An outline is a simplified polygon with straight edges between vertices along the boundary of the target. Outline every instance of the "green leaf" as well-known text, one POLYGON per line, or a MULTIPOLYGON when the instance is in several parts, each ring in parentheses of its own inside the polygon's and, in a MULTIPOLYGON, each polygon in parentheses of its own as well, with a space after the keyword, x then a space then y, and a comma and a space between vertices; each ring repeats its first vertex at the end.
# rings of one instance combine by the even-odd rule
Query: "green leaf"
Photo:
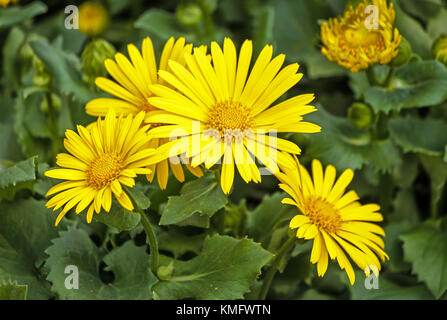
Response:
POLYGON ((145 246, 137 247, 132 241, 128 241, 121 246, 113 250, 102 259, 99 249, 91 240, 86 231, 79 229, 71 229, 60 232, 60 237, 54 240, 52 245, 45 251, 49 256, 45 265, 50 269, 47 279, 52 282, 52 290, 58 294, 61 299, 83 300, 88 299, 152 299, 151 287, 157 280, 150 270, 149 265, 149 257, 145 251, 145 246), (76 266, 78 271, 78 288, 67 289, 65 283, 70 274, 65 272, 67 266, 76 266), (100 263, 103 260, 107 266, 104 270, 113 272, 114 280, 110 283, 104 283, 100 277, 100 263))
POLYGON ((364 94, 366 103, 369 103, 376 112, 382 111, 386 113, 392 110, 399 110, 403 108, 412 108, 438 105, 447 99, 447 67, 438 61, 431 60, 429 61, 414 61, 398 69, 389 87, 385 88, 373 86, 366 90, 364 94))
POLYGON ((94 214, 94 220, 105 224, 111 227, 115 228, 119 231, 127 231, 131 230, 136 227, 139 223, 141 218, 140 214, 127 210, 121 207, 117 202, 113 201, 111 209, 108 213, 104 211, 99 214, 94 214))
POLYGON ((33 199, 25 200, 20 199, 13 202, 0 202, 0 281, 16 281, 21 284, 28 286, 28 299, 47 299, 52 296, 50 289, 49 283, 44 280, 41 274, 40 266, 46 257, 44 251, 51 243, 51 239, 57 237, 57 230, 54 226, 56 215, 51 215, 49 211, 45 206, 44 201, 38 201, 33 199))
POLYGON ((381 141, 371 141, 369 133, 356 129, 350 124, 346 118, 338 117, 329 113, 323 108, 319 106, 318 111, 306 117, 306 120, 317 124, 322 127, 322 132, 307 135, 310 142, 306 152, 306 157, 319 159, 326 164, 333 164, 337 169, 342 170, 349 168, 354 170, 360 169, 366 165, 372 166, 376 171, 389 172, 397 165, 401 164, 401 157, 398 149, 392 143, 389 139, 381 141))
POLYGON ((160 9, 149 9, 142 14, 134 23, 135 28, 144 30, 163 39, 167 39, 171 37, 186 37, 190 40, 191 35, 187 34, 183 28, 178 22, 174 14, 170 12, 160 9))
POLYGON ((431 37, 434 39, 443 34, 447 34, 447 24, 444 22, 447 21, 447 8, 443 8, 439 10, 436 16, 430 19, 427 26, 427 30, 431 37))
POLYGON ((0 168, 0 199, 5 198, 9 200, 13 199, 15 194, 18 190, 25 189, 31 189, 36 181, 37 163, 37 157, 32 157, 28 159, 14 164, 9 167, 5 168, 0 168))
POLYGON ((205 236, 204 234, 192 235, 187 235, 180 232, 175 229, 172 230, 160 232, 157 236, 160 250, 167 251, 171 252, 176 259, 186 253, 191 252, 197 254, 199 253, 203 243, 205 236))
POLYGON ((26 6, 20 7, 22 6, 13 6, 8 8, 4 8, 0 9, 0 28, 10 27, 11 26, 23 22, 36 16, 45 13, 47 10, 47 6, 43 3, 39 1, 35 1, 30 4, 26 6))
POLYGON ((45 41, 40 39, 30 41, 30 45, 35 53, 45 64, 49 72, 53 78, 52 80, 52 84, 62 96, 72 94, 75 99, 81 103, 85 103, 97 96, 85 86, 82 80, 80 72, 73 66, 73 62, 64 54, 64 52, 45 41))
POLYGON ((441 157, 422 155, 421 153, 420 158, 421 162, 425 170, 428 174, 430 178, 431 200, 431 208, 432 216, 435 216, 438 210, 438 203, 441 198, 447 179, 447 163, 441 157))
POLYGON ((419 280, 424 282, 435 297, 439 299, 447 289, 447 233, 440 230, 439 223, 433 223, 433 221, 429 221, 417 227, 412 231, 401 236, 403 243, 404 259, 412 264, 412 271, 417 275, 419 280))
POLYGON ((21 29, 17 27, 13 27, 9 33, 7 38, 3 46, 3 57, 4 75, 8 80, 6 84, 13 87, 19 85, 20 77, 20 67, 18 59, 19 55, 19 51, 21 47, 25 40, 25 33, 21 29))
POLYGON ((407 286, 399 285, 387 279, 385 276, 379 275, 378 281, 379 289, 370 288, 372 289, 366 289, 365 284, 365 274, 361 271, 356 271, 356 280, 353 286, 349 286, 351 294, 351 299, 356 300, 432 300, 433 298, 429 291, 428 291, 424 285, 417 285, 407 286))
POLYGON ((160 220, 160 225, 166 225, 179 223, 191 217, 194 213, 198 213, 202 216, 212 217, 217 211, 225 206, 228 201, 227 197, 223 192, 213 174, 210 174, 203 177, 184 184, 180 192, 180 196, 170 196, 164 211, 160 220))
MULTIPOLYGON (((263 249, 260 244, 254 242, 248 239, 243 239, 237 240, 231 237, 227 236, 214 235, 214 236, 206 238, 202 252, 196 257, 187 262, 174 260, 174 268, 172 276, 169 280, 161 281, 154 286, 154 290, 160 299, 183 299, 187 298, 204 299, 242 299, 244 294, 250 290, 250 287, 255 281, 260 272, 261 267, 267 263, 272 256, 269 252, 263 249)), ((162 262, 163 265, 168 265, 169 261, 162 262)))
POLYGON ((445 147, 447 144, 447 123, 439 119, 427 118, 424 119, 412 117, 404 117, 392 119, 388 122, 391 137, 395 142, 403 148, 404 152, 414 152, 434 156, 440 156, 444 153, 445 147))
POLYGON ((277 192, 272 195, 265 195, 260 204, 253 211, 247 212, 247 228, 249 237, 252 238, 258 242, 262 243, 265 248, 268 248, 270 237, 277 227, 284 225, 278 223, 289 221, 294 215, 298 213, 297 208, 293 206, 282 204, 281 200, 286 197, 284 193, 277 192))
POLYGON ((27 289, 28 289, 27 285, 18 285, 17 282, 3 282, 5 283, 0 283, 0 300, 26 300, 27 293, 27 289))
POLYGON ((273 32, 273 27, 275 15, 275 9, 271 6, 263 6, 258 8, 254 11, 253 24, 253 31, 254 51, 257 55, 265 45, 270 43, 272 38, 273 32))

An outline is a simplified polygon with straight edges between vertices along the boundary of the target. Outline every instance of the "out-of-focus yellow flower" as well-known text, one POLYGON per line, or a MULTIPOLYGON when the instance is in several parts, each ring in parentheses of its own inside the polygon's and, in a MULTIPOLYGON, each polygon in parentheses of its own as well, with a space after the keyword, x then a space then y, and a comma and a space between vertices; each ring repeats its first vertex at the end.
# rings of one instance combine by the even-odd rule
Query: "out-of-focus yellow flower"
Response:
POLYGON ((92 2, 85 2, 80 5, 79 10, 79 30, 84 33, 90 36, 96 36, 100 34, 105 30, 108 25, 109 21, 107 10, 100 3, 92 2))
POLYGON ((330 19, 328 22, 323 22, 321 26, 321 38, 323 43, 322 52, 329 60, 337 63, 353 72, 357 72, 370 66, 377 63, 386 64, 390 62, 398 53, 399 45, 402 38, 397 28, 393 28, 395 17, 395 13, 393 3, 387 4, 387 0, 365 0, 355 8, 351 6, 345 12, 343 17, 330 19))
POLYGON ((10 4, 15 4, 19 2, 19 0, 0 0, 0 6, 4 7, 4 8, 8 6, 10 4))

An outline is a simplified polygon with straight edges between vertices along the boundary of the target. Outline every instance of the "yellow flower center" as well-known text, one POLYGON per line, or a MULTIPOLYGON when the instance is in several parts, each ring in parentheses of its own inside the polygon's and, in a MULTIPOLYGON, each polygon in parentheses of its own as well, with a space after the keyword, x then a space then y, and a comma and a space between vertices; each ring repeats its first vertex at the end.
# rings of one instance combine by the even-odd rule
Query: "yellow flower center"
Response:
POLYGON ((114 180, 118 177, 121 171, 121 159, 117 153, 108 153, 100 156, 91 162, 87 171, 86 172, 88 185, 97 190, 99 190, 110 184, 114 180))
POLYGON ((243 131, 250 128, 252 120, 250 116, 250 109, 245 106, 237 101, 229 100, 219 102, 209 111, 208 126, 212 129, 220 131, 221 135, 230 134, 234 131, 239 130, 243 131))
POLYGON ((314 196, 307 199, 305 203, 305 214, 309 217, 313 224, 317 226, 320 229, 322 229, 328 233, 334 233, 338 231, 341 226, 341 216, 331 203, 320 197, 316 197, 314 196))
POLYGON ((343 50, 349 51, 352 55, 356 56, 358 52, 357 49, 361 47, 368 56, 377 54, 379 52, 385 50, 385 46, 383 37, 380 32, 372 30, 366 29, 365 27, 361 27, 357 29, 349 28, 344 31, 344 41, 341 42, 341 46, 343 50))

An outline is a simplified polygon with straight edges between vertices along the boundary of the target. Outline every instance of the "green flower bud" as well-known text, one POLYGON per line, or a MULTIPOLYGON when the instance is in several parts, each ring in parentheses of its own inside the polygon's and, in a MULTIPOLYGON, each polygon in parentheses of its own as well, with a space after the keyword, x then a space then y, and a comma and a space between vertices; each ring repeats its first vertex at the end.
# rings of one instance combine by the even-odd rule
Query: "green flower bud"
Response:
POLYGON ((437 38, 432 47, 432 51, 431 51, 433 58, 441 62, 445 65, 447 66, 447 34, 443 34, 437 38))
POLYGON ((84 76, 84 80, 89 83, 94 83, 95 78, 102 76, 107 76, 107 71, 104 65, 104 61, 108 58, 113 58, 116 51, 113 45, 105 40, 99 38, 94 40, 93 40, 86 45, 81 55, 82 67, 81 66, 84 76))
MULTIPOLYGON (((61 100, 59 96, 53 93, 52 92, 50 96, 51 98, 51 103, 54 110, 59 111, 61 107, 61 100)), ((45 95, 45 98, 41 100, 40 108, 42 112, 48 112, 49 108, 48 100, 45 95)))
POLYGON ((374 114, 372 109, 367 105, 363 103, 356 102, 351 105, 348 110, 348 118, 351 124, 357 128, 362 129, 364 129, 368 127, 374 123, 374 114))
POLYGON ((399 67, 404 65, 408 63, 410 60, 412 56, 412 49, 410 44, 403 36, 401 42, 399 46, 399 50, 397 55, 390 63, 391 66, 395 67, 399 67))
POLYGON ((49 74, 45 65, 37 56, 34 56, 32 62, 33 68, 35 72, 33 78, 33 84, 40 87, 47 87, 50 85, 51 81, 51 75, 49 74))
POLYGON ((158 278, 162 280, 166 280, 170 279, 174 270, 174 266, 172 261, 169 265, 165 266, 160 266, 157 271, 158 278))
POLYGON ((188 3, 190 4, 183 5, 179 5, 176 10, 176 15, 178 22, 184 26, 189 27, 194 26, 200 23, 203 17, 202 9, 196 4, 194 3, 188 3))

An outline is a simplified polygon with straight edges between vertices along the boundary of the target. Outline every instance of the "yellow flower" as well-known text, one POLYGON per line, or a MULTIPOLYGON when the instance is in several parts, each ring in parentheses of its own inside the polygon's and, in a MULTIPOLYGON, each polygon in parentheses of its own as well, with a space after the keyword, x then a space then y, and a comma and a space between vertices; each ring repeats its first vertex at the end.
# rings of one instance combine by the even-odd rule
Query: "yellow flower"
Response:
POLYGON ((96 36, 100 34, 107 28, 109 21, 108 14, 104 6, 99 3, 95 2, 85 2, 80 5, 79 10, 79 30, 84 33, 90 36, 96 36))
MULTIPOLYGON (((165 82, 157 76, 157 68, 155 55, 151 39, 148 37, 143 40, 142 47, 142 55, 133 43, 128 45, 128 50, 131 62, 121 53, 115 54, 115 61, 111 59, 105 59, 105 66, 110 75, 117 81, 115 82, 103 77, 98 77, 95 82, 98 87, 116 97, 117 98, 98 98, 91 101, 86 105, 86 113, 95 116, 102 116, 106 114, 108 110, 113 109, 118 114, 136 114, 141 111, 146 112, 146 117, 158 108, 150 104, 147 99, 155 94, 149 89, 149 85, 165 82)), ((180 38, 176 41, 171 37, 164 46, 159 64, 159 70, 166 70, 168 67, 168 60, 173 60, 181 64, 185 64, 184 53, 192 51, 192 44, 185 45, 185 38, 180 38)), ((181 164, 164 159, 157 164, 154 164, 149 167, 153 172, 146 177, 149 181, 153 180, 155 172, 157 172, 157 179, 161 189, 165 189, 168 182, 169 166, 177 180, 183 182, 185 178, 181 164)), ((164 139, 151 139, 149 147, 155 148, 167 141, 164 139)), ((189 171, 199 178, 203 174, 200 168, 193 168, 189 165, 186 165, 189 171)), ((159 124, 153 124, 152 127, 161 125, 159 124)))
POLYGON ((0 0, 0 5, 5 8, 6 7, 10 4, 15 4, 19 2, 19 0, 0 0))
POLYGON ((103 120, 99 119, 87 129, 83 126, 77 125, 78 134, 71 130, 67 130, 64 145, 70 154, 61 152, 57 157, 57 164, 60 168, 50 170, 45 172, 46 176, 58 179, 67 180, 51 188, 46 196, 57 194, 48 201, 46 205, 49 209, 54 207, 54 211, 64 206, 56 220, 56 226, 66 213, 75 206, 77 215, 90 205, 87 214, 87 222, 91 222, 94 211, 99 214, 101 207, 108 213, 112 203, 112 193, 118 201, 126 210, 132 211, 134 207, 130 199, 122 189, 122 185, 133 187, 135 183, 134 178, 139 174, 150 174, 150 169, 144 168, 150 164, 149 156, 156 150, 143 147, 150 139, 147 133, 149 125, 142 126, 145 113, 141 112, 134 117, 130 115, 117 117, 112 109, 103 120))
POLYGON ((386 64, 390 62, 398 53, 399 47, 402 37, 397 29, 393 27, 395 19, 395 11, 392 3, 387 6, 386 0, 365 0, 354 8, 351 5, 345 12, 343 17, 333 19, 329 19, 329 22, 323 22, 321 26, 321 37, 323 44, 321 51, 329 60, 337 63, 353 72, 357 72, 370 66, 377 63, 386 64), (371 5, 376 7, 367 7, 371 5))
POLYGON ((313 245, 310 260, 313 264, 317 263, 318 276, 323 276, 327 270, 328 262, 328 254, 331 260, 337 259, 340 268, 345 270, 352 286, 355 280, 355 274, 347 255, 363 270, 369 275, 370 268, 376 273, 381 267, 378 257, 383 261, 390 258, 384 251, 384 242, 380 236, 385 236, 383 229, 372 222, 383 221, 382 215, 378 211, 381 207, 376 204, 369 204, 363 205, 358 202, 359 198, 355 191, 344 192, 353 178, 353 170, 346 169, 336 181, 336 169, 331 165, 327 166, 324 173, 320 161, 313 159, 312 166, 313 179, 305 168, 295 159, 296 166, 292 169, 284 168, 284 172, 276 175, 281 182, 280 187, 292 197, 283 199, 283 203, 296 206, 301 213, 296 215, 290 222, 289 228, 294 229, 298 228, 296 235, 298 238, 313 239, 313 245))
POLYGON ((146 120, 152 123, 165 123, 165 126, 152 129, 150 135, 155 138, 180 137, 159 148, 160 152, 171 155, 182 154, 191 159, 193 167, 204 163, 206 168, 210 168, 223 158, 221 174, 221 185, 224 192, 229 193, 233 183, 235 163, 242 178, 247 182, 261 180, 260 173, 254 161, 253 156, 262 162, 269 170, 274 172, 276 164, 288 161, 281 151, 299 154, 300 150, 294 143, 267 134, 268 129, 277 132, 320 132, 319 126, 306 122, 302 122, 302 115, 315 111, 313 106, 308 105, 314 98, 313 94, 298 95, 269 108, 276 100, 291 88, 302 78, 302 74, 297 72, 299 66, 296 62, 281 69, 285 56, 281 54, 272 59, 273 49, 270 45, 265 46, 254 64, 253 69, 249 72, 252 55, 252 41, 246 40, 242 45, 238 60, 236 50, 232 41, 226 37, 222 48, 215 42, 211 43, 212 64, 203 51, 195 49, 193 54, 185 54, 186 67, 173 60, 169 61, 170 72, 162 70, 158 74, 177 91, 162 85, 153 85, 148 88, 157 96, 148 99, 149 103, 162 110, 151 113, 146 120))

